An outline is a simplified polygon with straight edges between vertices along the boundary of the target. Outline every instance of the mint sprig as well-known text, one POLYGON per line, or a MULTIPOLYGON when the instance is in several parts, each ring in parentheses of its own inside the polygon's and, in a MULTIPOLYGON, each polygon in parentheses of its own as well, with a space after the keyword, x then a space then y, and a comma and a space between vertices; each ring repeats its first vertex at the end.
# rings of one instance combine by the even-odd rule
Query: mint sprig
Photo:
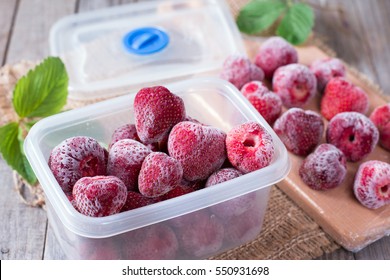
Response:
POLYGON ((267 30, 275 24, 277 24, 276 35, 281 36, 294 45, 299 45, 306 41, 309 36, 314 25, 314 13, 312 8, 308 5, 304 3, 295 3, 290 0, 252 0, 240 10, 237 20, 237 25, 241 32, 252 35, 261 33, 267 30))
POLYGON ((32 126, 41 118, 49 116, 60 112, 63 107, 66 103, 68 92, 68 76, 64 65, 60 59, 56 57, 49 57, 40 64, 28 72, 25 76, 18 80, 13 92, 13 107, 20 119, 16 122, 12 122, 0 127, 0 153, 9 166, 19 173, 27 182, 33 185, 38 181, 24 153, 23 146, 25 137, 32 126))

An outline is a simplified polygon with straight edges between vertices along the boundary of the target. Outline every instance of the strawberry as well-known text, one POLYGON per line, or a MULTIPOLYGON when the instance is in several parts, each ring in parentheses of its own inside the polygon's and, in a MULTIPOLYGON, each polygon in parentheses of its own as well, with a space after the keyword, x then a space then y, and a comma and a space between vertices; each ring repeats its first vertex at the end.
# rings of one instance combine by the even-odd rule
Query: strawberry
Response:
POLYGON ((127 194, 127 189, 123 182, 115 176, 97 176, 93 177, 84 177, 77 181, 73 189, 73 194, 77 209, 82 214, 93 217, 99 217, 108 216, 119 212, 125 203, 127 194))
POLYGON ((226 159, 226 153, 225 142, 226 134, 222 131, 216 128, 192 122, 185 121, 174 126, 169 136, 168 143, 168 151, 170 156, 178 160, 181 164, 183 168, 183 178, 190 181, 202 180, 207 179, 209 175, 220 168, 226 159))
MULTIPOLYGON (((117 128, 114 132, 111 138, 111 141, 109 145, 109 149, 117 142, 120 140, 127 139, 132 139, 141 142, 141 141, 137 134, 136 128, 134 124, 126 124, 117 128)), ((158 151, 159 147, 159 143, 150 143, 152 144, 147 144, 145 145, 153 151, 158 151)))
POLYGON ((390 164, 388 163, 376 160, 372 160, 363 163, 360 165, 355 177, 354 184, 353 188, 355 196, 362 205, 368 208, 372 209, 376 209, 384 206, 390 204, 390 164))
POLYGON ((331 78, 340 77, 346 77, 346 70, 344 65, 339 59, 335 58, 324 58, 322 59, 318 59, 312 62, 309 69, 313 72, 317 79, 317 86, 319 92, 323 93, 326 85, 331 78))
POLYGON ((152 198, 146 197, 139 193, 134 191, 128 191, 126 201, 120 212, 123 212, 138 208, 152 204, 156 203, 160 201, 158 198, 152 198))
POLYGON ((336 114, 343 112, 358 112, 364 114, 367 112, 369 104, 368 97, 366 93, 360 88, 356 86, 342 77, 330 79, 325 88, 323 97, 321 101, 321 114, 328 120, 332 119, 336 114))
POLYGON ((322 137, 324 129, 324 123, 320 115, 313 111, 307 110, 305 111, 299 108, 292 108, 287 111, 278 119, 276 121, 274 125, 274 130, 278 135, 288 150, 297 155, 301 156, 305 156, 312 152, 319 143, 322 137))
POLYGON ((378 129, 380 135, 379 142, 382 147, 388 150, 390 150, 390 103, 386 104, 378 107, 374 109, 370 116, 371 121, 373 122, 378 129))
POLYGON ((172 93, 166 88, 162 86, 157 86, 153 87, 142 88, 135 96, 134 105, 134 110, 135 124, 137 131, 137 133, 142 142, 146 144, 155 143, 163 140, 168 136, 169 132, 174 125, 184 120, 186 116, 186 114, 183 100, 178 96, 172 93))
POLYGON ((158 197, 163 195, 167 193, 176 187, 179 186, 182 179, 183 173, 183 169, 179 161, 174 158, 170 157, 164 153, 160 152, 151 152, 145 159, 142 164, 138 179, 138 184, 140 193, 147 197, 158 197))

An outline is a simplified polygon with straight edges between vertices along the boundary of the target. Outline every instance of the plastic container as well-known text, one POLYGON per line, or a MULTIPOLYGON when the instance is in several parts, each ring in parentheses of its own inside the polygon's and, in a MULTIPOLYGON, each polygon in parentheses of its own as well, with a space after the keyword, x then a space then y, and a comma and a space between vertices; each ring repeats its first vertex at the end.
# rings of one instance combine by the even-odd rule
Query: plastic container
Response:
POLYGON ((214 186, 151 205, 106 217, 96 218, 84 216, 75 210, 56 181, 47 163, 52 148, 65 139, 72 136, 83 135, 92 137, 104 144, 108 144, 114 129, 125 123, 134 122, 132 106, 136 91, 130 94, 59 114, 42 120, 33 126, 26 139, 24 148, 28 159, 43 188, 46 198, 49 221, 61 246, 69 259, 133 259, 142 258, 162 259, 166 258, 173 259, 207 258, 249 241, 256 237, 261 230, 270 190, 270 186, 283 179, 289 173, 290 165, 285 147, 267 123, 234 86, 223 80, 212 78, 200 78, 164 85, 171 91, 183 98, 188 115, 202 122, 219 128, 227 132, 234 126, 249 120, 253 120, 262 124, 273 137, 276 153, 270 165, 262 169, 214 186), (241 203, 246 205, 246 212, 232 218, 221 217, 215 207, 227 207, 232 203, 241 203), (215 240, 205 247, 183 243, 183 230, 190 230, 185 235, 194 234, 202 240, 215 240))
POLYGON ((238 53, 245 54, 245 49, 240 34, 228 8, 223 0, 162 0, 157 1, 147 1, 114 7, 96 11, 68 16, 60 20, 52 27, 50 35, 50 49, 52 55, 61 57, 65 64, 70 78, 69 96, 73 99, 81 100, 112 97, 124 94, 141 86, 184 79, 193 75, 202 74, 218 70, 228 55, 238 53))

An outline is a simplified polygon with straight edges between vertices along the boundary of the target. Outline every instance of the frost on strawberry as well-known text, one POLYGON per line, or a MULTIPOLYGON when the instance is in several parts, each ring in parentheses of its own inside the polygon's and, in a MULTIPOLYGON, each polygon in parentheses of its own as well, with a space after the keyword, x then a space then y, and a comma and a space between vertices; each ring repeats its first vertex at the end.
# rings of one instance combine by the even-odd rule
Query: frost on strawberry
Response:
POLYGON ((142 142, 146 144, 155 143, 163 140, 168 136, 169 132, 174 125, 184 120, 186 116, 186 113, 183 100, 178 96, 169 91, 168 89, 162 86, 155 86, 141 89, 135 96, 134 105, 134 110, 135 124, 137 131, 137 133, 142 142))
POLYGON ((372 209, 376 209, 384 206, 390 204, 390 164, 388 163, 376 160, 372 160, 363 163, 360 165, 355 177, 354 184, 353 188, 355 196, 362 205, 368 208, 372 209))
POLYGON ((317 85, 319 93, 323 93, 324 89, 327 84, 332 78, 341 77, 346 77, 346 70, 344 64, 339 59, 335 58, 324 58, 322 59, 318 59, 314 61, 310 66, 310 70, 313 72, 317 79, 317 85))
POLYGON ((378 107, 374 109, 370 116, 371 121, 373 122, 378 129, 380 135, 379 142, 382 147, 390 151, 390 103, 386 104, 378 107))
POLYGON ((55 147, 50 154, 49 167, 57 181, 65 193, 72 192, 73 187, 76 182, 83 177, 91 177, 99 175, 106 175, 106 160, 105 151, 95 139, 88 137, 78 136, 76 137, 72 137, 65 140, 55 147))

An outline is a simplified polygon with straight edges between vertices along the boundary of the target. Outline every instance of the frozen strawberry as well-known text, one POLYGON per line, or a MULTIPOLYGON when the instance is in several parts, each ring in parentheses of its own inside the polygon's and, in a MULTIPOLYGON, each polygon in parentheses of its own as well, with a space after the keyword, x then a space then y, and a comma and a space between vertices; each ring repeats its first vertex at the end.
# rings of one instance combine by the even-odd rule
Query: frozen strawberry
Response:
POLYGON ((128 191, 126 201, 120 212, 123 212, 142 207, 159 202, 161 200, 157 198, 152 198, 146 197, 139 193, 134 191, 128 191))
POLYGON ((51 151, 49 162, 49 166, 55 178, 65 193, 71 192, 74 185, 81 177, 91 177, 99 175, 106 175, 106 165, 105 151, 95 139, 88 137, 78 136, 76 137, 72 137, 67 139, 62 142, 51 151))
MULTIPOLYGON (((255 193, 252 192, 230 200, 214 205, 210 207, 211 212, 219 217, 224 220, 232 217, 233 216, 237 216, 243 213, 250 208, 255 204, 255 193)), ((224 168, 226 169, 221 169, 213 173, 208 179, 205 188, 210 187, 220 183, 225 182, 243 175, 241 172, 233 168, 224 168)))
POLYGON ((342 151, 346 157, 348 161, 356 162, 361 160, 371 153, 378 142, 379 136, 379 132, 373 123, 363 114, 355 112, 345 112, 338 114, 332 118, 328 125, 326 133, 326 138, 328 143, 332 144, 342 151))
POLYGON ((178 241, 175 234, 171 228, 163 224, 157 224, 133 231, 126 234, 123 238, 122 246, 123 250, 123 258, 130 260, 166 260, 175 259, 179 248, 178 241))
POLYGON ((338 78, 332 78, 327 84, 325 88, 323 97, 321 101, 321 114, 328 120, 332 119, 336 114, 343 112, 358 112, 364 114, 367 112, 369 104, 368 97, 366 93, 360 88, 345 79, 345 78, 340 77, 338 78))
POLYGON ((262 168, 268 166, 273 158, 275 150, 271 135, 259 124, 253 121, 249 121, 247 122, 236 126, 228 132, 226 139, 226 146, 228 158, 232 165, 237 169, 243 173, 248 173, 262 168))
POLYGON ((222 222, 216 216, 201 210, 194 213, 188 214, 182 217, 178 217, 181 222, 176 224, 176 232, 180 247, 190 256, 200 258, 205 258, 217 252, 222 247, 224 235, 224 228, 222 222))
POLYGON ((76 210, 77 210, 76 202, 74 198, 72 193, 66 193, 66 195, 69 201, 76 210))
MULTIPOLYGON (((132 139, 141 142, 137 134, 136 128, 134 124, 126 124, 117 128, 114 132, 111 138, 111 141, 109 145, 109 149, 111 149, 112 145, 119 141, 119 140, 128 139, 132 139)), ((150 143, 152 144, 148 144, 144 145, 146 146, 153 151, 158 151, 159 149, 159 143, 150 143)))
POLYGON ((318 146, 315 151, 304 160, 299 170, 299 174, 303 181, 311 188, 317 190, 326 190, 334 188, 340 185, 344 179, 347 172, 346 159, 343 153, 333 145, 324 143, 318 146))
POLYGON ((355 196, 362 205, 368 208, 372 209, 376 209, 384 206, 390 204, 390 164, 388 163, 376 160, 371 160, 361 164, 356 174, 353 188, 355 196))
POLYGON ((292 108, 287 111, 278 119, 276 121, 274 125, 274 130, 278 135, 288 150, 297 155, 301 156, 305 156, 312 152, 319 143, 323 135, 324 127, 324 123, 320 115, 313 111, 300 109, 301 108, 292 108))
POLYGON ((315 95, 317 91, 317 81, 314 75, 307 66, 300 64, 290 64, 285 66, 278 68, 274 74, 272 82, 273 91, 280 96, 284 106, 289 108, 294 107, 302 107, 308 103, 315 95))
POLYGON ((117 260, 121 259, 121 253, 115 238, 110 237, 108 238, 100 238, 96 239, 92 238, 81 238, 79 241, 79 249, 80 259, 93 260, 117 260))
POLYGON ((145 159, 142 164, 138 179, 138 184, 140 193, 147 197, 158 197, 167 193, 176 187, 179 186, 182 179, 183 173, 183 169, 179 161, 174 158, 170 157, 166 154, 161 152, 151 152, 145 159))
POLYGON ((379 142, 381 146, 388 150, 390 150, 390 103, 377 107, 371 114, 370 117, 371 120, 375 125, 378 129, 380 135, 379 142))
POLYGON ((127 194, 126 186, 124 184, 121 180, 114 176, 97 176, 93 177, 84 177, 77 181, 73 189, 73 194, 76 205, 79 212, 85 215, 93 217, 99 217, 108 216, 119 212, 125 203, 127 194))
POLYGON ((242 215, 234 216, 225 222, 225 240, 232 244, 241 245, 248 242, 253 240, 259 234, 262 227, 262 216, 260 211, 255 207, 254 207, 241 214, 242 215))
POLYGON ((264 42, 261 46, 255 58, 255 64, 263 70, 266 78, 271 79, 276 69, 280 68, 279 67, 298 62, 298 56, 297 52, 293 46, 281 37, 271 37, 264 42))
POLYGON ((254 81, 244 85, 241 91, 243 94, 256 109, 264 118, 271 126, 274 122, 280 115, 282 111, 282 102, 279 96, 272 92, 267 89, 261 82, 254 81))
POLYGON ((331 78, 340 77, 346 77, 346 70, 344 64, 339 59, 335 58, 324 58, 322 59, 318 59, 313 62, 310 66, 310 70, 313 72, 317 79, 317 87, 319 92, 323 92, 326 85, 331 78))
POLYGON ((231 55, 224 61, 223 68, 220 74, 220 78, 228 81, 234 85, 239 89, 245 84, 251 81, 262 81, 264 78, 264 74, 263 70, 252 63, 247 57, 240 55, 231 55))
POLYGON ((134 110, 135 124, 137 131, 137 133, 142 142, 146 144, 155 143, 165 139, 174 125, 184 120, 186 116, 186 114, 183 100, 178 96, 172 93, 166 88, 162 86, 155 86, 141 89, 135 96, 134 105, 134 110))
POLYGON ((168 143, 168 151, 170 156, 178 160, 181 164, 183 168, 183 178, 189 181, 203 180, 208 178, 208 176, 221 167, 226 158, 226 153, 225 142, 226 134, 222 131, 216 128, 186 121, 175 125, 169 136, 168 143))
POLYGON ((148 154, 150 154, 152 151, 144 145, 137 141, 129 139, 125 139, 119 141, 112 146, 109 155, 107 169, 108 175, 112 175, 117 177, 123 181, 129 191, 137 189, 138 181, 138 176, 141 169, 142 163, 148 154))

